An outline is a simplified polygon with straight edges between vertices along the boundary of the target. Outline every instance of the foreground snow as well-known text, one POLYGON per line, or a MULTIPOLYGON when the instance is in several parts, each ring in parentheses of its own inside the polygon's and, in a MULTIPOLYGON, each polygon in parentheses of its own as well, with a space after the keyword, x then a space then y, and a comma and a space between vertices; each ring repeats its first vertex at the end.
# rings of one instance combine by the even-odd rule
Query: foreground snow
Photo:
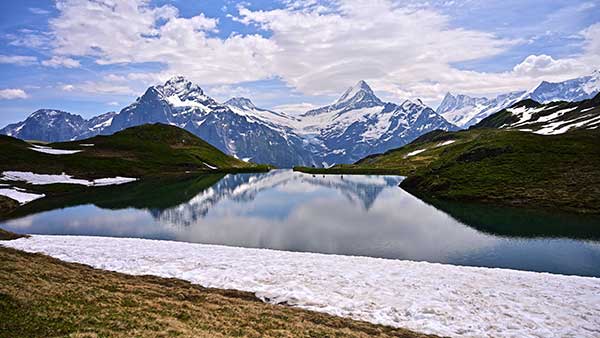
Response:
POLYGON ((40 252, 67 261, 87 264, 97 268, 133 274, 144 274, 179 278, 208 287, 235 289, 253 292, 262 299, 274 303, 283 303, 321 312, 442 335, 473 337, 499 336, 530 337, 600 337, 600 279, 499 269, 479 268, 373 258, 250 249, 154 240, 64 236, 37 236, 1 243, 7 246, 31 252, 40 252))
POLYGON ((138 180, 135 178, 122 177, 118 176, 113 178, 104 178, 92 180, 80 179, 76 179, 69 175, 64 173, 62 174, 36 174, 31 172, 9 171, 5 171, 0 178, 1 179, 12 181, 23 181, 35 185, 42 185, 59 183, 68 184, 76 184, 88 186, 101 186, 122 184, 132 182, 138 180))

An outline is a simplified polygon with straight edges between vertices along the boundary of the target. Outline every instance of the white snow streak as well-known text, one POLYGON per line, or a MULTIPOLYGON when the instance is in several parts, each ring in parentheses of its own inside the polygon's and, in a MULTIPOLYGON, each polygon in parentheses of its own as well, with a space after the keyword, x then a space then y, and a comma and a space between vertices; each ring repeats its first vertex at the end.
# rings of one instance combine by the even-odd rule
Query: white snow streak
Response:
POLYGON ((77 153, 83 151, 81 150, 66 150, 54 149, 49 147, 34 145, 28 148, 30 149, 39 152, 48 154, 59 155, 67 155, 77 153))

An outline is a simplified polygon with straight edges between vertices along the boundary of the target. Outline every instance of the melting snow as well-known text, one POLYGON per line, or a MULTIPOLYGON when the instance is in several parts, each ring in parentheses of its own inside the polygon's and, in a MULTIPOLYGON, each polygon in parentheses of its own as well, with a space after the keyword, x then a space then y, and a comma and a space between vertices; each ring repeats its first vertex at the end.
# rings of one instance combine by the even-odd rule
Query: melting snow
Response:
POLYGON ((410 152, 403 157, 405 158, 410 157, 418 154, 423 152, 427 150, 426 147, 425 149, 421 149, 410 152))
POLYGON ((204 164, 205 165, 209 168, 213 170, 215 170, 219 168, 215 166, 212 166, 209 164, 205 162, 203 162, 204 164))
POLYGON ((54 149, 49 147, 43 146, 34 145, 28 148, 30 149, 39 152, 48 154, 59 155, 66 155, 81 152, 81 150, 66 150, 54 149))
POLYGON ((37 174, 30 172, 6 171, 2 173, 1 179, 13 181, 23 181, 35 185, 42 185, 59 183, 70 184, 78 184, 88 186, 96 186, 117 185, 135 181, 138 179, 134 178, 120 177, 95 179, 95 180, 76 179, 71 176, 64 173, 59 175, 49 174, 37 174))
POLYGON ((12 199, 17 201, 21 204, 25 204, 34 200, 41 198, 45 196, 44 194, 36 194, 27 192, 22 189, 16 188, 4 188, 3 184, 1 189, 0 187, 0 195, 5 196, 12 199))
POLYGON ((457 141, 455 140, 448 140, 437 144, 436 147, 439 147, 449 145, 457 141))
POLYGON ((138 275, 145 274, 183 279, 203 286, 254 292, 259 298, 272 303, 283 303, 311 310, 434 334, 461 337, 598 337, 600 330, 600 279, 500 269, 481 268, 373 258, 253 249, 154 240, 71 236, 35 236, 1 243, 2 245, 31 252, 41 252, 62 260, 90 265, 97 268, 138 275))

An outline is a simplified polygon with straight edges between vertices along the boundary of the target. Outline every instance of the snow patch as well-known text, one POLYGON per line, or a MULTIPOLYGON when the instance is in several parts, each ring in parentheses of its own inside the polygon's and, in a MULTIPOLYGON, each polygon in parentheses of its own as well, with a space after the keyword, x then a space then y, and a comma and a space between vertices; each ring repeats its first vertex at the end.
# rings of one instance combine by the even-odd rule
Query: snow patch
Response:
POLYGON ((212 166, 209 164, 205 162, 203 162, 204 165, 213 170, 219 169, 217 168, 219 167, 213 166, 212 166))
POLYGON ((66 150, 54 149, 49 147, 36 145, 31 145, 33 146, 28 148, 30 149, 39 152, 48 154, 57 155, 66 155, 73 154, 83 151, 81 150, 66 150))
MULTIPOLYGON (((45 196, 44 194, 36 194, 27 192, 22 189, 16 188, 6 188, 2 187, 0 190, 0 195, 10 198, 18 202, 22 205, 45 196)), ((4 186, 6 185, 1 185, 4 186)))
POLYGON ((95 180, 76 179, 71 176, 64 173, 59 175, 53 174, 37 174, 30 172, 6 171, 2 173, 2 179, 12 181, 23 181, 35 185, 43 185, 60 183, 69 184, 76 184, 88 186, 96 186, 117 185, 132 182, 137 180, 137 178, 120 177, 95 179, 95 180))
POLYGON ((253 292, 262 300, 279 304, 283 303, 311 310, 444 336, 469 337, 598 337, 600 323, 600 279, 501 269, 495 269, 362 257, 252 249, 156 240, 92 237, 35 235, 30 237, 4 242, 0 245, 31 252, 40 252, 65 261, 86 264, 97 268, 137 275, 150 275, 183 279, 202 286, 253 292))
POLYGON ((449 145, 456 142, 456 140, 448 140, 437 144, 435 147, 439 147, 449 145))
POLYGON ((405 155, 404 158, 410 157, 418 154, 423 152, 427 150, 427 148, 423 149, 421 149, 410 152, 405 155))

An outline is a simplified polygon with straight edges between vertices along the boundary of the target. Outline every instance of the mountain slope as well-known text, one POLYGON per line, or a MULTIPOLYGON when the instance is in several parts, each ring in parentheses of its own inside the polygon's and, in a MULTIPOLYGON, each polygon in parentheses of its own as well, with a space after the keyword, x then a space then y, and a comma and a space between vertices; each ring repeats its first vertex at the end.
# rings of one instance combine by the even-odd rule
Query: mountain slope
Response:
POLYGON ((40 174, 57 174, 64 173, 85 178, 94 178, 114 176, 140 177, 173 173, 183 173, 187 171, 200 171, 205 172, 263 170, 267 168, 239 160, 226 155, 214 147, 190 133, 177 127, 157 124, 129 128, 109 136, 98 136, 80 141, 48 144, 46 149, 35 148, 32 144, 6 136, 0 136, 0 171, 30 171, 40 174), (58 151, 64 154, 50 154, 47 150, 58 151), (64 152, 71 149, 71 153, 64 152))
POLYGON ((596 129, 600 128, 600 92, 594 98, 577 102, 565 102, 561 101, 542 104, 529 99, 520 102, 508 108, 490 116, 478 123, 474 128, 492 128, 515 129, 523 131, 528 131, 543 135, 560 134, 577 129, 596 129))
POLYGON ((143 95, 113 118, 112 123, 105 131, 114 132, 130 126, 157 122, 179 126, 193 133, 224 152, 238 158, 263 163, 269 163, 284 167, 290 167, 295 163, 313 163, 312 154, 305 149, 303 140, 288 127, 269 119, 276 116, 281 120, 286 118, 282 115, 257 108, 250 102, 248 106, 237 107, 232 104, 224 105, 205 95, 201 88, 182 77, 174 77, 162 85, 151 87, 143 95))
POLYGON ((386 172, 408 176, 399 186, 425 200, 466 201, 534 208, 544 208, 582 213, 600 213, 600 130, 578 130, 558 135, 542 135, 514 130, 479 128, 472 129, 455 132, 436 131, 425 135, 405 146, 382 154, 370 156, 352 165, 334 167, 328 172, 337 173, 386 172))
POLYGON ((400 105, 392 103, 385 103, 376 96, 366 82, 360 81, 354 86, 349 88, 340 98, 330 105, 309 111, 302 115, 300 121, 299 132, 311 140, 321 151, 323 164, 350 163, 370 154, 383 151, 406 144, 424 133, 437 129, 456 130, 457 127, 449 123, 419 100, 415 102, 406 100, 400 105))
POLYGON ((523 99, 528 98, 541 103, 548 103, 554 101, 579 101, 593 98, 595 96, 600 92, 600 70, 596 70, 590 75, 555 83, 544 81, 535 88, 526 93, 523 97, 523 99))
POLYGON ((25 120, 21 122, 9 125, 0 130, 0 134, 6 135, 22 139, 31 140, 41 140, 51 142, 61 141, 73 139, 84 131, 87 123, 81 116, 58 110, 44 109, 40 109, 33 113, 25 120))
POLYGON ((478 123, 485 118, 524 99, 530 99, 542 103, 547 103, 555 101, 567 101, 571 102, 580 101, 592 98, 600 92, 600 69, 590 75, 555 83, 544 81, 534 88, 528 91, 518 91, 500 95, 492 99, 481 97, 472 97, 465 95, 454 95, 448 92, 440 104, 436 111, 450 122, 458 126, 465 128, 469 127, 478 123))
POLYGON ((477 123, 488 116, 519 101, 525 92, 521 91, 500 95, 492 99, 481 97, 472 97, 465 95, 454 95, 448 92, 436 110, 436 112, 442 116, 448 121, 462 128, 466 128, 477 123))

